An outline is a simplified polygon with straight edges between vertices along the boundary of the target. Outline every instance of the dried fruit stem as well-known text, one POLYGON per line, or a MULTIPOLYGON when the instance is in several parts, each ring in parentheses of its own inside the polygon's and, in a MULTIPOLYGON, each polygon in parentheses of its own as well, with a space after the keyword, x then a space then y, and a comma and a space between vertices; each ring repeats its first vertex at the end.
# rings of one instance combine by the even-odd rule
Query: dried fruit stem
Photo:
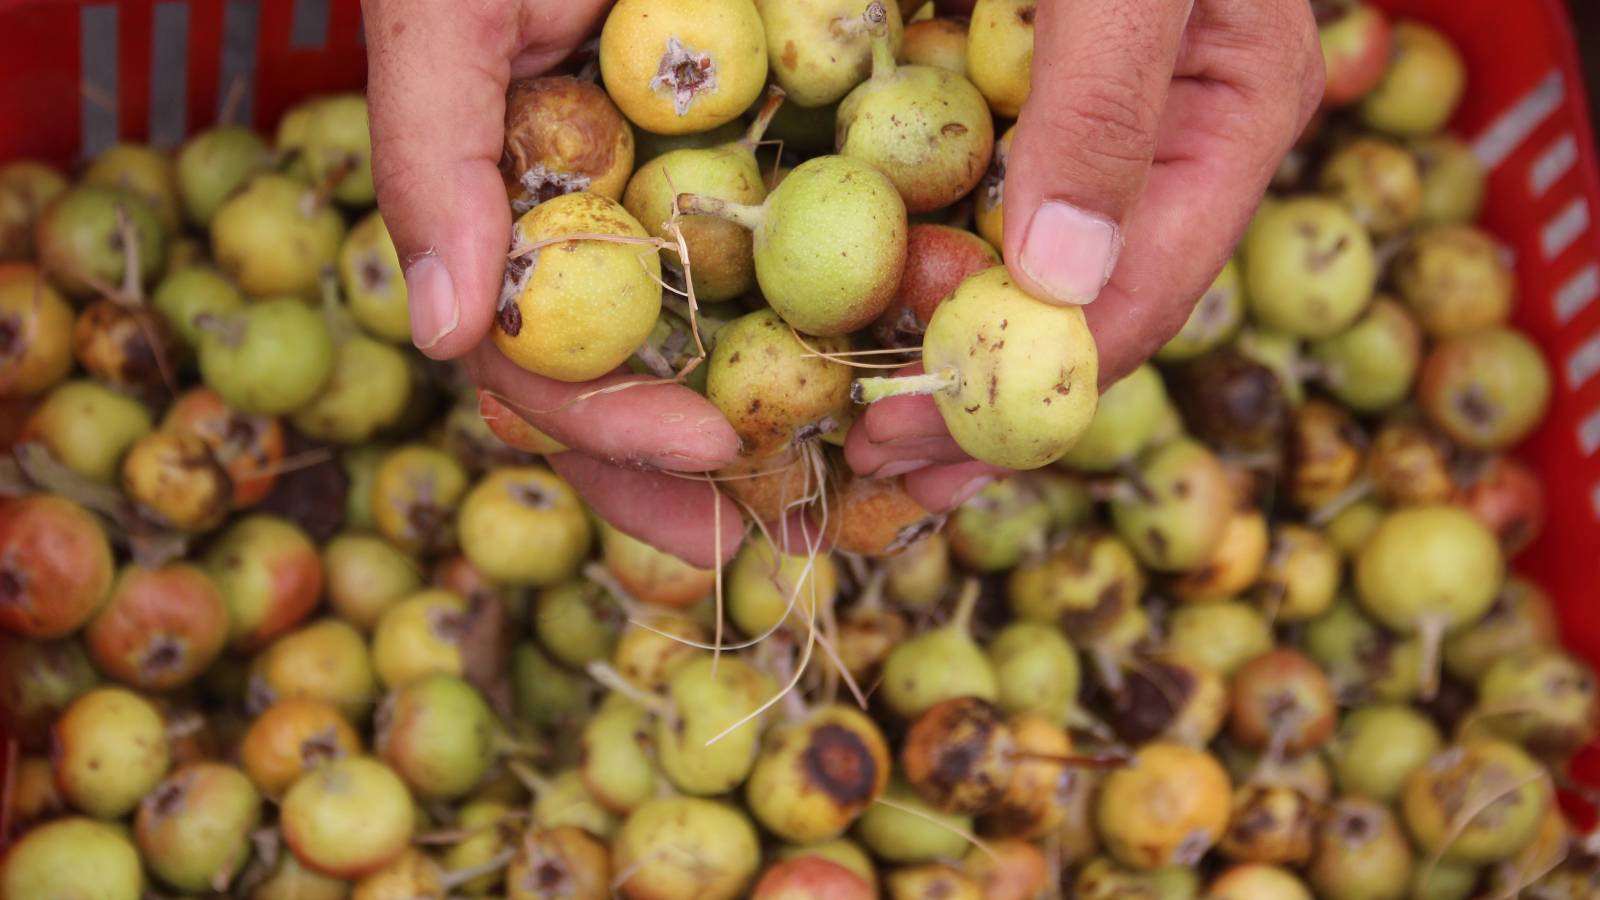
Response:
POLYGON ((786 92, 778 84, 772 84, 768 88, 764 103, 738 143, 753 153, 762 140, 774 116, 786 98, 786 92))
POLYGON ((981 594, 981 584, 976 578, 968 580, 963 584, 949 627, 963 632, 967 631, 978 600, 981 594))
POLYGON ((509 848, 502 851, 483 863, 447 873, 440 880, 441 885, 447 894, 455 888, 483 875, 499 871, 507 866, 515 855, 515 850, 509 848))
POLYGON ((642 689, 635 685, 610 666, 601 662, 591 662, 586 669, 588 675, 603 686, 624 696, 657 716, 671 720, 676 718, 676 710, 668 699, 642 689))
POLYGON ((1421 649, 1419 662, 1420 668, 1420 682, 1419 697, 1425 701, 1433 699, 1438 692, 1440 677, 1440 654, 1445 635, 1447 623, 1443 618, 1429 617, 1419 623, 1418 633, 1421 649))
POLYGON ((731 221, 753 231, 760 227, 765 217, 765 209, 761 206, 738 203, 690 193, 679 193, 676 199, 677 207, 684 215, 708 215, 731 221))
POLYGON ((946 367, 937 372, 917 375, 889 377, 876 377, 857 379, 852 386, 852 400, 858 403, 869 404, 889 397, 927 395, 943 392, 954 392, 959 386, 959 375, 953 367, 946 367))

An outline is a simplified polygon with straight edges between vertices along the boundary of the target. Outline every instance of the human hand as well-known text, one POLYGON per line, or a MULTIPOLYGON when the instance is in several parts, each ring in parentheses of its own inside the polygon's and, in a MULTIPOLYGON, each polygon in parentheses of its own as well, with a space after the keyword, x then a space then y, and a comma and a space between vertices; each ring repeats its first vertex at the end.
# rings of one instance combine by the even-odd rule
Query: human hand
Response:
MULTIPOLYGON (((1300 133, 1321 99, 1324 71, 1315 23, 1305 0, 1038 0, 1031 91, 1019 117, 1006 165, 1004 255, 1011 274, 1034 295, 1050 302, 1082 305, 1100 352, 1102 390, 1139 365, 1181 328, 1195 302, 1222 266, 1258 203, 1279 161, 1300 133)), ((935 512, 955 506, 1005 470, 972 461, 952 440, 930 397, 897 397, 873 404, 852 429, 845 452, 855 472, 885 476, 905 473, 909 492, 935 512)), ((973 0, 938 0, 942 14, 970 13, 973 0)))
POLYGON ((739 439, 715 407, 687 387, 660 383, 597 395, 597 389, 629 378, 618 373, 588 384, 569 384, 533 375, 510 362, 486 339, 499 296, 510 238, 510 209, 498 164, 502 153, 505 92, 511 79, 545 73, 566 59, 597 27, 611 0, 463 0, 451 4, 423 0, 363 0, 369 47, 369 100, 375 180, 380 207, 406 271, 414 343, 434 359, 462 359, 475 383, 573 451, 548 457, 552 467, 568 480, 594 511, 621 530, 704 567, 732 556, 744 531, 738 508, 695 474, 720 468, 736 456, 739 439))

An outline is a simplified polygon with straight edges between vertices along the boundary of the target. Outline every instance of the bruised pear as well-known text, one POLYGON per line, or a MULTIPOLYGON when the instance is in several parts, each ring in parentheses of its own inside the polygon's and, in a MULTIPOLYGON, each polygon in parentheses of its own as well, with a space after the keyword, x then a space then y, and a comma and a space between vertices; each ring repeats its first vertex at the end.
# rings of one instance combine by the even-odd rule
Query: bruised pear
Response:
POLYGON ((580 192, 551 199, 525 213, 513 228, 513 254, 506 268, 495 326, 491 331, 495 345, 512 361, 528 371, 561 381, 580 382, 595 379, 622 364, 647 337, 661 313, 660 257, 641 246, 650 236, 620 204, 594 193, 580 192), (570 235, 619 236, 629 243, 596 239, 559 240, 570 235), (558 242, 540 248, 538 243, 554 239, 558 242))
POLYGON ((773 79, 802 107, 821 107, 837 102, 868 76, 873 64, 872 30, 881 30, 892 53, 898 51, 903 39, 903 24, 899 7, 893 2, 866 3, 861 0, 758 0, 765 29, 773 79))
POLYGON ((1080 307, 1048 305, 1023 292, 1003 267, 993 267, 970 276, 934 313, 923 340, 923 376, 863 379, 856 384, 856 398, 866 403, 901 394, 931 394, 956 443, 975 459, 1011 469, 1035 469, 1057 460, 1070 450, 1089 425, 1097 406, 1098 351, 1080 307))
POLYGON ((836 838, 886 790, 890 771, 889 747, 875 723, 860 711, 842 704, 819 708, 802 720, 774 728, 757 759, 746 786, 746 798, 752 813, 767 829, 786 841, 808 844, 836 838))
POLYGON ((635 160, 634 132, 602 87, 570 76, 546 76, 512 81, 506 92, 505 138, 500 167, 514 208, 521 213, 554 197, 578 191, 588 191, 615 201, 620 200, 635 160))
MULTIPOLYGON (((621 199, 628 211, 656 238, 673 239, 667 227, 678 192, 687 192, 732 203, 761 204, 768 194, 755 153, 770 120, 784 97, 775 90, 745 135, 738 140, 708 148, 684 148, 670 151, 643 163, 628 182, 621 199)), ((699 302, 715 302, 733 299, 749 291, 756 284, 751 232, 736 222, 712 216, 688 215, 677 223, 688 252, 692 287, 699 302)), ((681 271, 685 267, 675 248, 662 248, 663 264, 681 271)))
POLYGON ((881 314, 893 298, 905 264, 907 241, 906 207, 892 181, 867 163, 848 156, 820 156, 798 165, 758 207, 695 194, 678 195, 679 207, 688 213, 723 216, 752 230, 755 274, 763 295, 779 316, 802 332, 823 336, 842 335, 866 326, 881 314))
POLYGON ((761 18, 751 0, 620 0, 606 17, 599 42, 599 64, 603 82, 612 100, 635 125, 654 134, 675 135, 706 131, 736 119, 760 94, 767 72, 767 47, 761 18))
POLYGON ((886 33, 873 38, 873 63, 871 77, 851 91, 838 108, 835 145, 838 153, 866 161, 889 177, 913 215, 948 206, 972 190, 985 174, 993 151, 994 133, 992 118, 982 93, 962 76, 939 67, 897 64, 886 33))
MULTIPOLYGON (((850 367, 815 354, 848 351, 849 338, 807 338, 797 334, 773 310, 765 309, 742 316, 721 329, 708 366, 707 396, 731 423, 748 454, 761 456, 795 446, 836 430, 847 421, 850 410, 850 367)), ((757 462, 754 469, 765 472, 782 470, 782 464, 757 462)))

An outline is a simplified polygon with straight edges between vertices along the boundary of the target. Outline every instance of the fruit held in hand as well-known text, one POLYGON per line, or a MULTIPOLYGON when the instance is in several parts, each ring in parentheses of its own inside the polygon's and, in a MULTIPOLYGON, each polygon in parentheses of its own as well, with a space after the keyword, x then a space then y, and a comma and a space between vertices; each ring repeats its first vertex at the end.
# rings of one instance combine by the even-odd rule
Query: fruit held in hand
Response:
POLYGON ((1013 282, 1005 268, 995 267, 970 276, 935 312, 923 340, 923 375, 896 379, 859 379, 856 398, 865 402, 905 393, 930 393, 958 445, 976 459, 1007 468, 1034 469, 1054 461, 1070 450, 1092 419, 1098 400, 1098 353, 1080 307, 1048 305, 1031 297, 1013 282))
POLYGON ((743 205, 691 194, 677 198, 683 212, 723 216, 752 230, 756 278, 769 304, 788 323, 804 333, 825 336, 840 335, 860 329, 878 317, 892 300, 904 266, 906 251, 906 208, 892 182, 867 163, 846 156, 821 156, 797 166, 760 206, 743 205))
POLYGON ((569 76, 546 76, 514 80, 506 90, 505 141, 500 167, 515 210, 520 213, 557 196, 578 191, 588 191, 618 202, 634 168, 634 131, 601 86, 569 76))
POLYGON ((513 227, 512 251, 519 254, 508 261, 492 336, 497 348, 520 367, 547 377, 573 382, 592 380, 622 364, 649 335, 661 309, 660 261, 647 232, 621 205, 597 194, 580 192, 555 198, 529 210, 513 227), (619 242, 583 236, 617 236, 631 240, 619 242), (553 243, 529 250, 545 240, 553 243))

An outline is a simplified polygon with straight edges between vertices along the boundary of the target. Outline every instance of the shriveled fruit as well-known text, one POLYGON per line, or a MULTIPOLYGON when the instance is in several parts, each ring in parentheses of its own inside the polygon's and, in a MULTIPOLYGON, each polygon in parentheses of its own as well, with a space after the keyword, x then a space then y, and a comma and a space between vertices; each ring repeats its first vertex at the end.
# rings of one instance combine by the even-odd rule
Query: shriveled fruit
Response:
POLYGON ((1277 784, 1245 784, 1235 790, 1228 829, 1217 848, 1224 857, 1240 862, 1286 865, 1298 865, 1307 862, 1312 852, 1312 829, 1317 810, 1306 796, 1292 786, 1277 784))
POLYGON ((220 524, 231 509, 233 489, 226 471, 214 457, 205 441, 194 435, 176 431, 161 430, 143 436, 131 446, 121 463, 121 481, 126 494, 159 521, 179 531, 200 532, 209 530, 220 524))
POLYGON ((600 36, 599 61, 601 75, 611 99, 636 126, 658 134, 671 135, 705 131, 737 118, 760 94, 767 71, 767 46, 761 17, 749 0, 672 0, 668 4, 648 0, 623 0, 608 13, 600 36))
POLYGON ((1012 611, 1020 619, 1033 622, 1062 625, 1072 638, 1088 642, 1103 635, 1106 626, 1119 616, 1139 606, 1147 576, 1127 543, 1113 534, 1087 529, 1072 535, 1042 558, 1023 562, 1009 575, 1007 591, 1012 611))
POLYGON ((1015 741, 1000 709, 990 702, 971 697, 947 699, 928 708, 911 723, 900 753, 901 768, 908 782, 926 802, 943 811, 974 814, 992 807, 1003 794, 1015 767, 1015 741))
POLYGON ((1555 646, 1559 639, 1559 629, 1551 599, 1535 583, 1511 574, 1497 592, 1488 610, 1476 628, 1462 630, 1448 637, 1443 648, 1443 658, 1446 670, 1455 677, 1475 682, 1486 673, 1495 661, 1511 653, 1527 648, 1555 646))
POLYGON ((639 244, 650 235, 621 204, 594 193, 580 192, 557 197, 527 211, 512 228, 512 252, 504 276, 492 339, 501 352, 524 369, 561 381, 580 382, 599 377, 624 362, 649 334, 661 310, 660 257, 639 244), (611 236, 627 239, 623 242, 576 236, 611 236))
POLYGON ((978 827, 982 834, 1007 838, 1007 843, 1019 839, 1036 839, 1061 830, 1065 825, 1070 805, 1067 801, 1073 779, 1087 776, 1084 769, 1069 769, 1074 744, 1064 727, 1039 714, 1022 713, 1010 716, 1006 723, 1014 745, 1014 763, 998 800, 978 817, 978 827))
POLYGON ((324 202, 319 202, 312 188, 288 176, 262 173, 224 202, 211 219, 210 231, 213 253, 219 267, 250 297, 261 298, 288 295, 308 298, 314 295, 323 269, 334 265, 346 230, 341 216, 324 202))
POLYGON ((227 611, 218 587, 202 569, 183 563, 174 563, 155 570, 130 565, 122 570, 107 600, 85 629, 84 641, 99 668, 108 675, 134 687, 153 691, 170 690, 192 681, 219 656, 227 639, 227 611))
POLYGON ((898 394, 930 393, 958 445, 976 459, 1010 468, 1033 469, 1054 461, 1069 451, 1092 420, 1098 400, 1098 352, 1079 306, 1053 306, 1038 301, 1014 284, 1005 268, 995 267, 970 276, 935 312, 923 341, 923 375, 890 379, 858 380, 855 396, 866 403, 898 394))
MULTIPOLYGON (((1175 371, 1172 400, 1193 435, 1223 453, 1246 456, 1275 450, 1281 442, 1290 406, 1278 374, 1271 368, 1230 347, 1223 347, 1190 360, 1175 371)), ((1152 431, 1162 404, 1151 404, 1150 416, 1152 431)))
POLYGON ((165 776, 171 759, 165 724, 155 707, 140 696, 122 688, 98 688, 74 700, 54 725, 51 754, 56 770, 57 785, 65 799, 75 807, 99 819, 117 819, 131 811, 165 776))
POLYGON ((0 628, 34 640, 64 636, 78 629, 102 607, 112 583, 112 550, 98 522, 88 511, 64 498, 51 495, 31 495, 0 501, 0 628))
POLYGON ((134 832, 144 860, 162 881, 180 890, 200 893, 227 888, 251 856, 250 838, 261 818, 261 798, 247 777, 236 768, 218 763, 200 762, 177 769, 140 804, 134 832))
POLYGON ((339 758, 302 776, 285 795, 280 810, 280 828, 288 846, 306 867, 336 878, 358 878, 376 871, 405 851, 412 836, 414 820, 412 801, 401 779, 388 766, 367 757, 339 758))
POLYGON ((634 138, 632 129, 603 89, 595 84, 569 76, 546 76, 514 80, 506 90, 505 143, 500 165, 511 200, 519 213, 559 195, 584 190, 619 201, 634 164, 634 138))
POLYGON ((747 818, 736 809, 713 801, 690 797, 653 799, 629 816, 618 833, 612 847, 612 866, 618 873, 630 873, 615 889, 632 900, 729 900, 740 895, 754 877, 760 861, 757 834, 747 818))

